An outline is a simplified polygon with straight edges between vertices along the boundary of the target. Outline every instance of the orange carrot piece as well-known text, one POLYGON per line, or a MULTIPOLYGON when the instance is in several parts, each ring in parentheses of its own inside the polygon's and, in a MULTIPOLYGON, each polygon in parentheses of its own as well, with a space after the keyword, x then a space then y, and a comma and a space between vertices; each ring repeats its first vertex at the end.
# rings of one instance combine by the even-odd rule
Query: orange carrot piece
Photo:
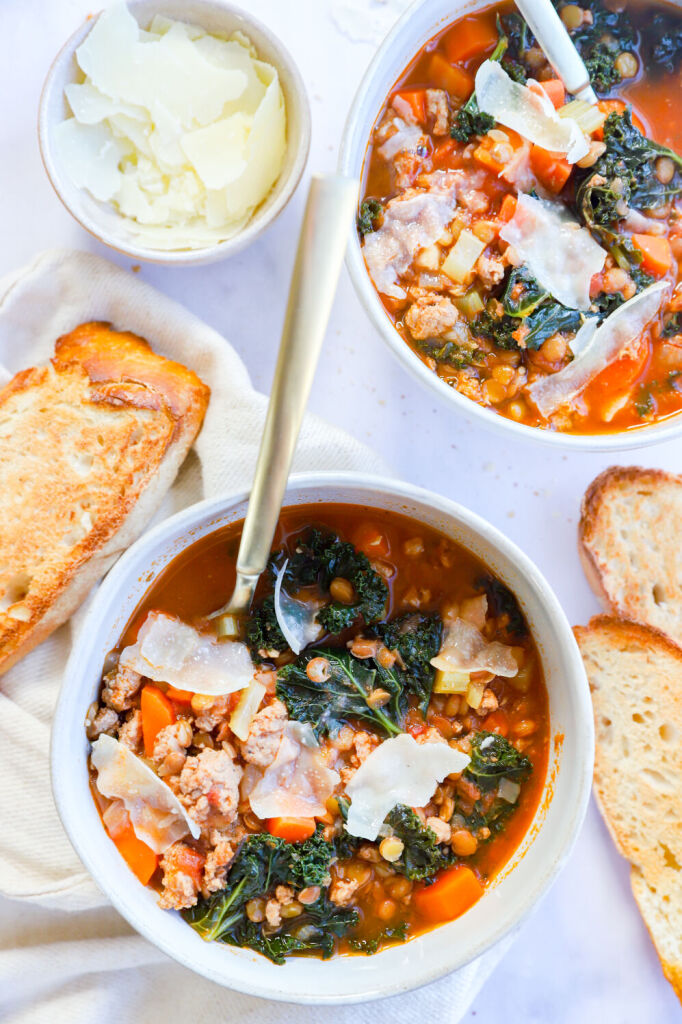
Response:
POLYGON ((606 366, 590 383, 585 390, 584 395, 588 405, 601 402, 606 395, 625 390, 633 384, 645 368, 649 355, 649 344, 645 338, 640 338, 636 347, 625 355, 606 366))
POLYGON ((531 148, 530 159, 531 168, 542 184, 555 194, 560 193, 571 175, 573 167, 562 154, 547 150, 534 144, 531 148))
POLYGON ((515 213, 517 206, 517 198, 511 194, 507 194, 502 201, 498 215, 500 220, 506 223, 512 219, 515 213))
POLYGON ((493 50, 498 41, 498 34, 495 17, 490 13, 465 18, 458 22, 444 37, 443 44, 447 58, 453 63, 466 61, 476 56, 482 56, 489 50, 493 50))
POLYGON ((504 737, 508 736, 509 726, 508 719, 506 713, 500 709, 486 716, 482 727, 484 730, 498 734, 504 737))
POLYGON ((487 145, 482 143, 476 147, 473 153, 474 159, 484 167, 497 176, 503 170, 505 165, 496 159, 487 145))
POLYGON ((427 75, 429 81, 434 85, 443 89, 456 99, 463 101, 470 97, 474 89, 474 78, 466 71, 452 64, 441 54, 437 52, 430 57, 427 75))
POLYGON ((145 752, 149 758, 152 754, 157 734, 165 727, 174 723, 176 717, 172 704, 159 688, 148 684, 144 686, 141 692, 140 704, 142 719, 142 728, 145 752))
POLYGON ((175 862, 178 868, 182 873, 191 877, 198 888, 201 884, 206 858, 205 856, 191 847, 180 844, 177 853, 175 862))
MULTIPOLYGON (((398 99, 408 106, 414 118, 418 124, 424 125, 426 121, 426 93, 424 89, 406 89, 400 90, 393 95, 392 102, 395 107, 395 100, 398 99)), ((397 107, 398 113, 401 111, 397 107)))
POLYGON ((565 105, 565 88, 562 81, 557 78, 552 78, 538 83, 540 87, 551 101, 556 110, 565 105))
POLYGON ((666 237, 636 233, 632 235, 633 244, 642 254, 641 268, 656 277, 663 277, 670 269, 672 265, 672 252, 670 243, 666 237))
POLYGON ((186 706, 190 705, 194 694, 193 692, 175 688, 170 685, 166 691, 166 697, 175 704, 186 706))
POLYGON ((301 842, 311 837, 315 831, 316 825, 314 818, 280 817, 267 819, 266 824, 269 833, 274 836, 290 842, 301 842))
POLYGON ((370 522, 363 522, 355 531, 352 537, 352 541, 355 547, 362 552, 369 558, 382 558, 387 556, 389 552, 389 546, 388 541, 385 535, 378 526, 370 522))
POLYGON ((458 865, 441 873, 436 882, 414 891, 413 903, 421 917, 430 923, 435 924, 453 920, 470 908, 481 896, 484 890, 482 885, 472 870, 464 865, 458 865))
POLYGON ((143 885, 148 884, 158 865, 159 857, 151 848, 136 836, 131 823, 123 829, 117 831, 115 838, 112 838, 121 855, 135 875, 143 885))

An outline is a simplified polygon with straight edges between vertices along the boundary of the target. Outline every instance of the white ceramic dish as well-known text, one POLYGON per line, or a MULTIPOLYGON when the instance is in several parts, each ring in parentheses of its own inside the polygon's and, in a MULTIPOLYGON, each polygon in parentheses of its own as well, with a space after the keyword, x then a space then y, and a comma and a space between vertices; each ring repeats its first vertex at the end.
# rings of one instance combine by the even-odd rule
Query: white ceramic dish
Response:
MULTIPOLYGON (((614 434, 575 435, 540 429, 521 424, 500 415, 465 397, 445 383, 414 354, 395 328, 384 308, 366 269, 358 237, 354 231, 348 247, 347 265, 357 293, 366 311, 385 342, 404 366, 420 383, 434 391, 446 402, 461 413, 509 437, 528 438, 568 450, 613 451, 642 447, 679 436, 682 432, 682 413, 662 422, 614 434)), ((394 84, 423 45, 447 25, 464 15, 489 6, 489 0, 417 0, 394 26, 370 64, 351 106, 340 149, 339 170, 346 175, 364 180, 364 162, 373 125, 383 108, 394 84)))
POLYGON ((539 647, 549 694, 552 742, 548 778, 539 811, 522 845, 480 901, 460 919, 404 944, 370 957, 340 956, 327 961, 294 957, 282 968, 249 951, 204 941, 175 913, 160 910, 153 893, 138 882, 104 832, 90 792, 87 765, 89 747, 84 728, 85 712, 98 693, 103 661, 152 581, 177 554, 204 535, 243 517, 248 495, 211 500, 190 507, 146 534, 119 560, 100 587, 71 654, 53 726, 51 755, 53 790, 59 814, 78 855, 106 896, 133 927, 180 963, 218 983, 248 993, 278 1000, 323 1004, 348 1003, 398 994, 435 980, 473 960, 518 925, 540 899, 568 856, 581 824, 589 796, 593 758, 593 730, 590 698, 579 653, 564 613, 545 580, 525 555, 493 527, 457 504, 407 484, 342 473, 292 477, 284 504, 344 502, 403 513, 445 532, 484 561, 517 595, 539 647))
POLYGON ((304 83, 292 57, 275 36, 249 13, 225 0, 129 0, 128 7, 141 26, 146 27, 157 14, 200 25, 210 32, 228 36, 237 30, 243 31, 251 40, 262 58, 277 68, 285 99, 287 115, 287 148, 281 173, 274 187, 243 229, 225 241, 196 250, 167 251, 142 245, 127 231, 123 219, 111 205, 98 202, 87 191, 75 186, 61 165, 53 143, 53 129, 70 113, 64 95, 64 86, 79 79, 75 53, 95 22, 91 19, 86 20, 64 45, 51 66, 44 85, 39 106, 38 133, 42 159, 52 186, 65 207, 90 234, 113 249, 136 259, 174 266, 207 263, 232 255, 247 246, 266 229, 285 207, 300 180, 309 153, 311 124, 309 103, 304 83))

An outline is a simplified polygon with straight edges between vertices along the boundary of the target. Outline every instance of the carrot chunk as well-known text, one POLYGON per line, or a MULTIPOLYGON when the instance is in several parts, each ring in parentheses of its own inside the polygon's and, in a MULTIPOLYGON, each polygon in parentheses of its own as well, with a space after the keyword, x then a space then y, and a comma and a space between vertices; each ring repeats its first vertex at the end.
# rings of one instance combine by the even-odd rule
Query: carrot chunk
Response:
POLYGON ((670 269, 672 265, 672 252, 670 244, 666 237, 635 233, 632 237, 633 244, 642 254, 642 269, 656 277, 663 277, 670 269))
POLYGON ((389 544, 385 535, 378 526, 370 522, 361 523, 352 536, 352 541, 355 547, 369 558, 382 558, 387 556, 389 552, 389 544))
MULTIPOLYGON (((422 125, 426 123, 426 94, 424 89, 404 89, 396 92, 392 98, 392 104, 397 99, 408 106, 416 122, 422 125)), ((398 113, 401 111, 397 107, 398 113)))
POLYGON ((501 710, 497 710, 486 717, 483 723, 483 729, 500 735, 504 737, 508 736, 509 726, 508 719, 506 713, 501 710))
POLYGON ((159 858, 157 854, 146 844, 136 836, 132 824, 129 823, 126 827, 117 831, 116 836, 112 838, 119 852, 138 879, 144 886, 149 882, 157 867, 159 858))
POLYGON ((454 920, 472 906, 482 896, 484 888, 472 870, 464 865, 458 865, 441 873, 439 878, 431 885, 415 890, 413 897, 414 904, 421 917, 433 924, 454 920))
POLYGON ((552 103, 556 110, 565 104, 565 88, 562 81, 558 78, 554 78, 537 83, 545 93, 552 103))
POLYGON ((499 219, 505 223, 510 221, 513 217, 515 213, 517 205, 517 198, 511 194, 507 194, 502 201, 499 212, 499 219))
POLYGON ((191 704, 191 701, 194 695, 191 691, 188 691, 169 686, 166 692, 167 698, 175 704, 186 706, 191 704))
POLYGON ((162 692, 159 688, 148 684, 144 686, 141 692, 140 704, 142 719, 142 728, 145 752, 148 757, 152 755, 157 734, 165 727, 174 723, 176 718, 172 703, 162 692))
POLYGON ((443 89, 453 97, 459 100, 467 100, 471 95, 474 89, 474 79, 468 72, 448 62, 442 54, 435 52, 430 58, 428 68, 428 79, 434 85, 443 89))
POLYGON ((266 825, 269 833, 274 836, 290 842, 301 842, 311 837, 315 831, 316 825, 314 818, 280 817, 267 819, 266 825))
POLYGON ((646 366, 649 355, 649 344, 645 338, 640 338, 636 346, 630 351, 604 368, 588 385, 584 392, 584 396, 588 404, 598 403, 603 400, 604 396, 624 391, 634 383, 646 366))
POLYGON ((530 161, 532 170, 541 183, 555 194, 560 193, 571 175, 573 167, 560 153, 552 152, 534 144, 531 146, 530 161))
POLYGON ((466 61, 476 56, 482 55, 495 47, 498 41, 498 34, 494 14, 483 14, 465 18, 458 22, 445 36, 443 43, 447 59, 453 63, 466 61))

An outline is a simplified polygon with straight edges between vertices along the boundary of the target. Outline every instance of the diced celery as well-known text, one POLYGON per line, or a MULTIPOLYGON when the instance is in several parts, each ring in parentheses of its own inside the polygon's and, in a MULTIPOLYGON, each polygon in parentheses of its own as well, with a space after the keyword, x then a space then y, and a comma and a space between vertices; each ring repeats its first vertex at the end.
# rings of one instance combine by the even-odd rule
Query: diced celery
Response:
POLYGON ((573 119, 584 133, 591 134, 604 123, 606 116, 598 107, 583 100, 573 100, 560 108, 558 112, 560 117, 573 119))
POLYGON ((230 718, 230 730, 242 741, 246 740, 251 722, 258 709, 266 691, 265 686, 254 678, 242 692, 239 701, 230 718))
POLYGON ((470 673, 456 670, 450 671, 437 670, 433 688, 433 692, 438 693, 466 693, 470 680, 470 673))
POLYGON ((464 282, 472 271, 477 260, 487 246, 468 229, 463 229, 460 233, 456 243, 450 250, 447 257, 440 269, 455 282, 464 282))
POLYGON ((481 681, 477 680, 470 682, 466 691, 466 698, 469 705, 472 709, 477 710, 481 703, 486 684, 481 681))
POLYGON ((239 620, 236 616, 229 614, 224 614, 215 619, 215 631, 218 637, 234 639, 240 637, 240 627, 239 620))
POLYGON ((463 296, 455 298, 454 303, 461 313, 470 321, 474 319, 484 308, 484 304, 480 295, 476 289, 472 289, 463 296))

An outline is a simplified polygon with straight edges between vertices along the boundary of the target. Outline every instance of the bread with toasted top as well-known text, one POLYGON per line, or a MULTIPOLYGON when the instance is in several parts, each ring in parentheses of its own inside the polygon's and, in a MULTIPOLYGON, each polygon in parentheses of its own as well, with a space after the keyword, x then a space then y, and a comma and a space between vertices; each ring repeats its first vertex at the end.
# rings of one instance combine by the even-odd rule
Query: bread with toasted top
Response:
POLYGON ((51 364, 21 371, 0 390, 0 675, 66 620, 113 561, 137 537, 170 486, 200 428, 210 391, 192 371, 153 352, 147 342, 133 334, 115 331, 109 324, 85 323, 57 341, 51 364))
POLYGON ((611 467, 596 478, 586 491, 582 502, 579 535, 580 554, 588 581, 609 612, 660 629, 678 643, 682 643, 682 477, 659 470, 634 467, 611 467))
POLYGON ((583 657, 592 695, 596 737, 594 792, 605 820, 620 853, 631 862, 631 887, 658 953, 665 974, 682 1002, 682 650, 660 631, 643 625, 603 615, 593 618, 587 627, 575 627, 575 634, 583 657))

